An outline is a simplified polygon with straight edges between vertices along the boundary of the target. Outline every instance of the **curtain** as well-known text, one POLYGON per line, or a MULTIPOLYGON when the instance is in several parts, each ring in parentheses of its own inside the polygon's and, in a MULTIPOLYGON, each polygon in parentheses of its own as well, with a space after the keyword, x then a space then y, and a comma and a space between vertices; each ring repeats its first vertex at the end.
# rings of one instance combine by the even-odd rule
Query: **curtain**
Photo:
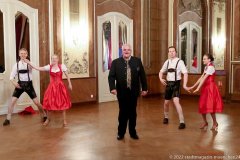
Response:
POLYGON ((110 21, 103 23, 103 37, 102 35, 103 41, 103 72, 105 72, 105 71, 110 69, 111 68, 112 60, 112 51, 111 34, 111 25, 110 21))
POLYGON ((123 56, 122 55, 122 45, 127 43, 127 26, 123 23, 125 22, 120 21, 119 24, 119 57, 123 56))

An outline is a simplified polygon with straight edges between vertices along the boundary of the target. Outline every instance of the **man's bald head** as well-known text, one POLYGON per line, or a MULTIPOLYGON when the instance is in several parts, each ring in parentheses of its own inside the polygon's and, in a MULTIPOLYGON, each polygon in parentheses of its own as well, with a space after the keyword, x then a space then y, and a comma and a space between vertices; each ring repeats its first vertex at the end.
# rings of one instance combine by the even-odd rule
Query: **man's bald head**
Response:
POLYGON ((131 57, 132 48, 131 50, 131 45, 129 44, 123 44, 122 47, 123 58, 125 59, 129 59, 130 55, 131 57))

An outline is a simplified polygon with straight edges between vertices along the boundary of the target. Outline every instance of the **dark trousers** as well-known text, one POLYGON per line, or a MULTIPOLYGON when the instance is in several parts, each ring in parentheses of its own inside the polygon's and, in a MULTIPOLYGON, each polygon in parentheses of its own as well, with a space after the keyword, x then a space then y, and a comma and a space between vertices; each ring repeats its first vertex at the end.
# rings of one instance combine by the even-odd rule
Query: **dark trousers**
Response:
POLYGON ((131 93, 131 90, 127 89, 126 90, 123 95, 122 95, 118 97, 119 107, 119 114, 118 119, 119 123, 118 130, 118 135, 124 136, 124 134, 126 133, 127 123, 128 125, 130 135, 135 135, 136 133, 136 128, 135 130, 136 124, 137 114, 136 110, 137 104, 137 97, 135 94, 131 93))

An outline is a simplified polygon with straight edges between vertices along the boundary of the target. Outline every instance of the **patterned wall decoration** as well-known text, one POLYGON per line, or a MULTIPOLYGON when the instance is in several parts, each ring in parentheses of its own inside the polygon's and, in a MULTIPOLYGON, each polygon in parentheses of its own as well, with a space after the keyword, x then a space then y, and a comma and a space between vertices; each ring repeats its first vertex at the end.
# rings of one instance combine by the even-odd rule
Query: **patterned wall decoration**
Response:
POLYGON ((62 3, 62 37, 62 46, 63 50, 62 55, 62 63, 64 63, 67 67, 70 78, 74 78, 89 77, 89 37, 88 32, 89 34, 88 27, 89 29, 88 22, 88 0, 63 0, 62 3))
POLYGON ((212 28, 212 47, 213 55, 215 59, 214 63, 215 63, 216 70, 224 70, 224 65, 226 46, 226 8, 226 4, 225 0, 214 0, 213 3, 212 28))
POLYGON ((81 75, 88 74, 88 67, 89 69, 88 63, 89 65, 87 58, 88 55, 87 52, 84 52, 82 57, 80 58, 82 59, 77 59, 77 58, 70 63, 71 62, 69 56, 69 55, 66 51, 63 55, 63 63, 67 66, 68 70, 68 73, 71 74, 75 75, 76 74, 81 75))
POLYGON ((131 8, 133 8, 134 4, 134 0, 96 0, 96 4, 99 5, 103 5, 101 4, 107 3, 111 1, 113 2, 116 1, 124 3, 130 7, 131 8))
POLYGON ((202 16, 201 1, 199 0, 180 0, 179 3, 179 15, 185 12, 186 11, 191 11, 197 13, 201 18, 202 16))

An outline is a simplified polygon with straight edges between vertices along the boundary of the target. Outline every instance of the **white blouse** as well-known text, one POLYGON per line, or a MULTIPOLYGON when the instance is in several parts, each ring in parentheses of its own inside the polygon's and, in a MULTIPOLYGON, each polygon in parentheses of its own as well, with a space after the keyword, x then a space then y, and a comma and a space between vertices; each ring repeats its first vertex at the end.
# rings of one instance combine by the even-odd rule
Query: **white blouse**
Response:
MULTIPOLYGON (((65 64, 61 64, 61 68, 62 72, 66 72, 67 70, 67 68, 65 64)), ((45 71, 50 71, 50 65, 49 64, 45 66, 44 67, 45 71)), ((60 69, 59 68, 55 69, 53 67, 51 71, 55 73, 60 71, 60 69)))
POLYGON ((215 73, 215 69, 214 66, 206 66, 204 72, 205 74, 212 75, 215 73))

